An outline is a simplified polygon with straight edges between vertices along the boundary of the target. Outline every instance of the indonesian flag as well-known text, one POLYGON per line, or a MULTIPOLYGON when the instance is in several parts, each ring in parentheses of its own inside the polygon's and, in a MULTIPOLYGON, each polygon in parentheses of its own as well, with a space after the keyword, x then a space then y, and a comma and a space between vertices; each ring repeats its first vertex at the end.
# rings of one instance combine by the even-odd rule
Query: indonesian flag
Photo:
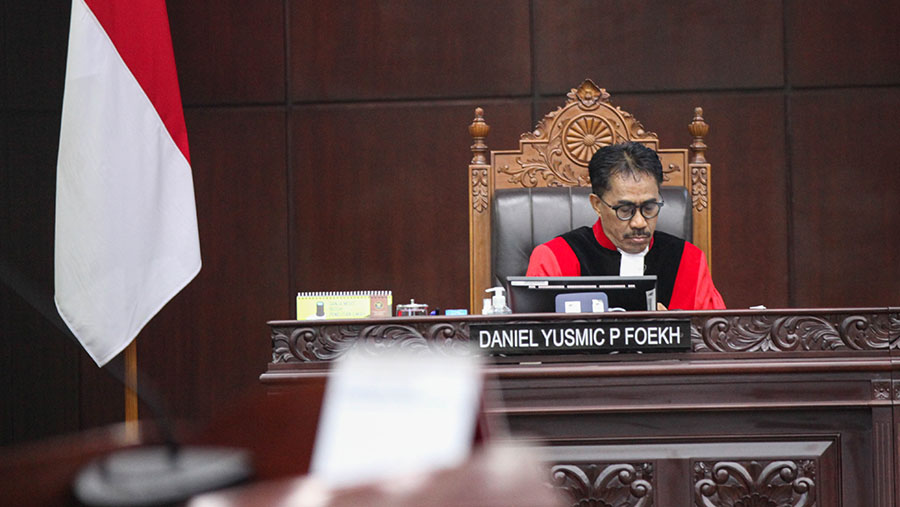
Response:
POLYGON ((134 339, 147 322, 200 271, 201 263, 193 187, 186 132, 164 0, 73 0, 58 158, 55 243, 55 301, 60 315, 99 367, 117 355, 134 339))

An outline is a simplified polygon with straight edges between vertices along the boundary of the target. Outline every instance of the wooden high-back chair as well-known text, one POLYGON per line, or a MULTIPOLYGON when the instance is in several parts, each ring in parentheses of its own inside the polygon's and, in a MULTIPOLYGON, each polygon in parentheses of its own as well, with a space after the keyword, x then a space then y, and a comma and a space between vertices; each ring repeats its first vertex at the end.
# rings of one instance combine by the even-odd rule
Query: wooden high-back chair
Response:
POLYGON ((517 149, 488 151, 485 141, 489 131, 482 108, 476 108, 474 121, 468 128, 474 142, 471 148, 473 157, 469 166, 470 296, 470 312, 479 312, 487 288, 503 283, 507 275, 524 275, 531 250, 536 246, 558 235, 583 225, 592 225, 598 217, 589 205, 590 183, 587 166, 592 156, 600 147, 627 141, 639 142, 655 150, 660 156, 664 174, 662 196, 666 204, 660 215, 658 228, 692 242, 705 252, 708 262, 712 264, 710 229, 710 164, 706 162, 704 138, 709 128, 702 117, 702 108, 696 107, 688 129, 694 140, 688 148, 661 148, 656 134, 648 131, 630 114, 611 104, 608 93, 587 79, 579 87, 571 90, 565 104, 544 116, 532 131, 522 134, 517 149))

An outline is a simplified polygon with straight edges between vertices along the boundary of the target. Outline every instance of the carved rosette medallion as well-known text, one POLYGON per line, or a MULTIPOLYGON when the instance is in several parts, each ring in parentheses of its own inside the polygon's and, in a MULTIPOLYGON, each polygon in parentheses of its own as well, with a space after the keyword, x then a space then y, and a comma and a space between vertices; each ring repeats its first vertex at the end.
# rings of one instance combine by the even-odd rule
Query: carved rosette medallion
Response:
POLYGON ((473 168, 471 176, 472 178, 472 201, 473 209, 482 214, 487 208, 488 204, 488 175, 487 168, 473 168))
POLYGON ((273 349, 273 363, 310 362, 334 360, 358 345, 366 345, 365 350, 376 351, 388 349, 398 349, 412 351, 435 351, 443 354, 466 355, 474 353, 469 346, 468 324, 462 322, 454 323, 445 322, 433 324, 379 324, 367 326, 359 325, 321 325, 313 327, 283 328, 275 328, 272 333, 273 349))
POLYGON ((892 400, 892 385, 890 380, 872 380, 873 395, 873 399, 878 400, 892 400))
POLYGON ((584 114, 571 120, 563 131, 565 153, 571 160, 582 166, 587 166, 591 158, 601 147, 613 144, 616 135, 606 119, 594 114, 584 114))
POLYGON ((878 315, 827 316, 799 315, 786 316, 764 315, 714 317, 703 319, 694 319, 692 323, 692 349, 699 352, 755 352, 778 351, 821 351, 845 349, 862 350, 894 349, 900 347, 900 327, 897 323, 896 316, 878 315))
POLYGON ((737 507, 780 507, 784 506, 801 507, 814 505, 816 498, 815 472, 817 464, 812 460, 780 460, 771 462, 759 461, 723 461, 717 462, 695 461, 693 465, 694 477, 694 492, 696 505, 706 507, 728 506, 737 507))
POLYGON ((697 211, 701 211, 708 206, 708 184, 707 167, 703 166, 693 166, 691 169, 691 186, 692 202, 693 206, 697 211))
POLYGON ((558 464, 551 467, 551 485, 563 491, 572 502, 573 507, 582 506, 613 507, 645 507, 653 505, 653 463, 644 463, 630 464, 558 464))

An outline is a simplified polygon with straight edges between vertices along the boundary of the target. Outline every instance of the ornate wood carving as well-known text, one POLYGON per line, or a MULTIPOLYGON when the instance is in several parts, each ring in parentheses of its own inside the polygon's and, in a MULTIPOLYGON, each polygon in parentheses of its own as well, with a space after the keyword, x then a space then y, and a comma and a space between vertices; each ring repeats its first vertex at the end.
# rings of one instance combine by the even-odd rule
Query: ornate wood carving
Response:
POLYGON ((273 363, 330 361, 335 359, 359 344, 367 345, 369 350, 399 349, 412 350, 437 350, 443 353, 471 354, 468 344, 468 324, 461 322, 440 322, 436 323, 357 325, 328 325, 304 326, 293 328, 275 327, 272 334, 273 348, 273 363))
POLYGON ((668 166, 663 168, 663 182, 672 180, 669 175, 675 173, 681 172, 681 168, 679 165, 670 163, 668 166))
POLYGON ((704 139, 709 130, 709 126, 704 120, 702 115, 703 111, 701 107, 695 107, 694 112, 694 118, 688 127, 693 139, 692 143, 690 146, 692 153, 691 164, 703 164, 707 163, 705 156, 705 152, 707 148, 704 139))
MULTIPOLYGON (((717 314, 693 317, 691 325, 692 350, 696 352, 723 353, 786 351, 882 350, 900 348, 900 313, 857 314, 840 313, 821 315, 796 314, 786 315, 763 312, 758 314, 721 315, 717 314)), ((271 338, 273 345, 273 363, 330 361, 340 356, 361 339, 377 348, 398 347, 404 348, 429 347, 436 343, 447 345, 454 351, 469 353, 469 320, 433 320, 413 322, 398 319, 396 323, 367 324, 364 320, 357 324, 330 324, 326 322, 298 322, 292 325, 273 326, 271 338)), ((893 396, 900 400, 900 383, 886 385, 889 400, 893 396)))
POLYGON ((695 502, 697 506, 708 507, 724 506, 743 507, 777 507, 786 506, 799 507, 815 505, 816 487, 815 481, 816 463, 812 460, 779 460, 770 462, 750 461, 721 461, 717 462, 695 461, 693 465, 695 502))
POLYGON ((811 315, 799 315, 779 316, 767 314, 761 315, 713 317, 705 319, 694 319, 692 326, 693 350, 711 352, 819 351, 842 349, 864 350, 895 349, 900 343, 900 318, 895 314, 815 316, 811 315))
POLYGON ((473 137, 474 143, 470 148, 473 153, 473 157, 470 164, 487 164, 487 154, 488 148, 484 141, 489 132, 490 128, 483 118, 484 110, 479 107, 475 109, 475 118, 468 128, 469 133, 473 137))
POLYGON ((691 186, 692 202, 693 206, 697 211, 701 211, 708 206, 708 189, 707 166, 691 166, 691 186))
POLYGON ((566 493, 572 502, 573 507, 581 506, 614 507, 645 507, 653 505, 653 464, 645 462, 630 464, 558 464, 551 467, 551 484, 566 493))
POLYGON ((872 391, 873 399, 878 400, 892 400, 892 384, 890 380, 872 380, 872 391))
POLYGON ((571 89, 567 96, 566 104, 547 114, 538 122, 533 131, 521 134, 523 156, 515 158, 516 166, 508 164, 498 164, 496 173, 508 176, 507 183, 530 188, 542 183, 548 186, 590 186, 586 168, 593 154, 601 147, 631 139, 643 142, 656 142, 656 134, 645 131, 642 125, 629 113, 611 105, 607 91, 598 87, 590 80, 586 80, 577 88, 571 89))
POLYGON ((479 213, 483 213, 488 208, 488 169, 485 167, 475 167, 471 169, 472 187, 472 205, 474 210, 479 213))

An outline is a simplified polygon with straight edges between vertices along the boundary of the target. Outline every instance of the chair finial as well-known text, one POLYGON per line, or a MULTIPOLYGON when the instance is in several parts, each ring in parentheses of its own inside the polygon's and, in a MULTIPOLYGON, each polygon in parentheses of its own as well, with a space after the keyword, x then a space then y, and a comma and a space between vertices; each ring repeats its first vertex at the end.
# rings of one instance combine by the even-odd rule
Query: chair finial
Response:
POLYGON ((688 127, 690 132, 693 137, 693 141, 690 146, 692 154, 691 163, 703 164, 707 163, 705 156, 705 152, 707 148, 704 139, 709 130, 709 125, 703 120, 703 111, 701 107, 695 107, 693 120, 688 127))
POLYGON ((484 141, 490 129, 489 125, 485 122, 483 117, 484 111, 480 106, 475 109, 475 118, 468 128, 469 134, 473 137, 474 143, 471 147, 473 154, 471 164, 487 164, 487 154, 488 148, 484 141))

